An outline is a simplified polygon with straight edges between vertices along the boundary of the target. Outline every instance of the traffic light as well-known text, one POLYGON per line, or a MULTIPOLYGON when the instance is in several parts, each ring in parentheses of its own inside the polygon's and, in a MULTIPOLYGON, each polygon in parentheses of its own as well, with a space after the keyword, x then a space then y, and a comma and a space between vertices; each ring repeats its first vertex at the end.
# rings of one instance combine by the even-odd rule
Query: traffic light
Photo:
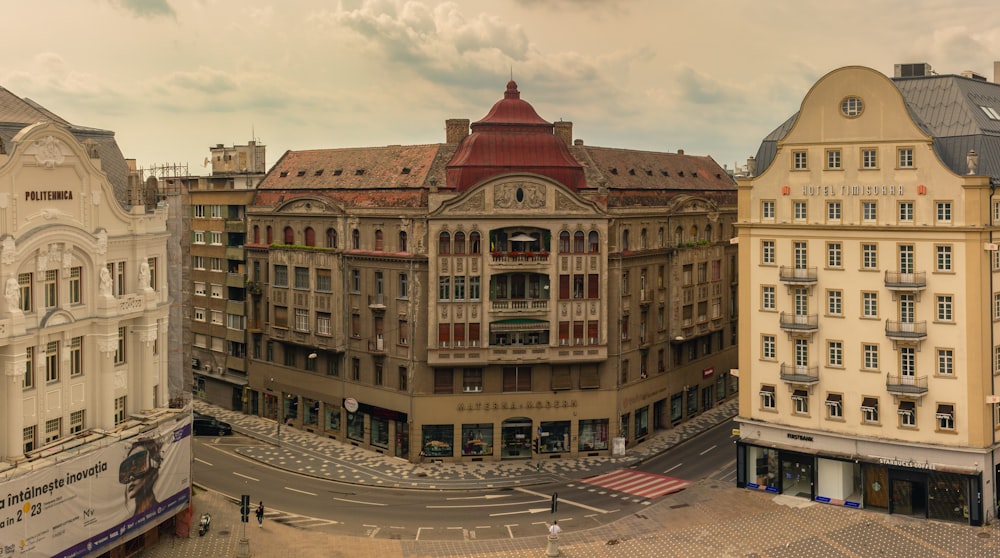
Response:
POLYGON ((553 493, 551 497, 551 513, 554 513, 553 514, 557 512, 558 502, 558 493, 554 492, 553 493))
POLYGON ((248 523, 249 519, 250 509, 250 496, 245 494, 241 496, 241 505, 240 509, 241 513, 241 523, 248 523))
POLYGON ((533 451, 536 453, 540 453, 539 449, 539 444, 540 440, 538 438, 534 438, 533 441, 533 451))

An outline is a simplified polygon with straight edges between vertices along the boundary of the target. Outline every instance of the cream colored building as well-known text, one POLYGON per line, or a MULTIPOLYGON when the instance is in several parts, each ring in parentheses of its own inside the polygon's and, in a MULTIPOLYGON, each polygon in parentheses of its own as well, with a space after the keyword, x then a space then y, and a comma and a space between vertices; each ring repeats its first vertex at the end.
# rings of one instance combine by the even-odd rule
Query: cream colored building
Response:
POLYGON ((737 386, 728 373, 735 365, 735 247, 729 243, 735 211, 735 184, 711 157, 586 146, 572 137, 572 123, 543 121, 510 81, 503 96, 482 120, 448 119, 442 144, 289 151, 269 171, 248 211, 247 278, 258 289, 248 292, 249 411, 393 456, 465 461, 610 455, 616 437, 625 448, 735 396, 737 386))
POLYGON ((764 140, 756 159, 757 175, 739 182, 740 305, 741 309, 739 358, 741 439, 738 445, 738 485, 833 503, 916 516, 981 524, 992 517, 995 503, 997 375, 1000 365, 996 323, 1000 316, 1000 255, 995 246, 1000 228, 1000 197, 993 194, 1000 172, 1000 147, 994 135, 1000 128, 1000 87, 978 76, 938 76, 922 65, 899 65, 894 80, 868 67, 845 67, 826 74, 807 92, 798 113, 764 140))

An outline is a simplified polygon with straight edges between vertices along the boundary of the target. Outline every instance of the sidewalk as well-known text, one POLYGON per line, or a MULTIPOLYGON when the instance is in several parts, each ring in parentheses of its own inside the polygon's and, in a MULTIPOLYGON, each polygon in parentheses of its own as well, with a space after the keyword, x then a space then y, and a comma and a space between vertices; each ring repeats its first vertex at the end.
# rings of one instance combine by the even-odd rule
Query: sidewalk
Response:
POLYGON ((231 424, 234 431, 273 444, 239 449, 237 453, 266 465, 314 477, 348 483, 399 488, 467 490, 465 489, 523 486, 588 477, 631 466, 677 445, 727 420, 736 414, 738 403, 734 398, 669 430, 654 433, 649 439, 626 450, 626 455, 621 457, 585 457, 569 459, 545 459, 452 463, 446 462, 417 464, 291 427, 282 426, 279 441, 275 421, 224 409, 195 400, 195 409, 231 424), (534 464, 540 462, 543 466, 536 473, 534 464))

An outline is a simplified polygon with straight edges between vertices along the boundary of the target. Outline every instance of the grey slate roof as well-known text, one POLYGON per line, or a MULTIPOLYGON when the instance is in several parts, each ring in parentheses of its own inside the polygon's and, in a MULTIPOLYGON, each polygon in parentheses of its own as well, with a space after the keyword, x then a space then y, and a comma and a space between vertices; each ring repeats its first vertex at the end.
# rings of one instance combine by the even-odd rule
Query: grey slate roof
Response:
POLYGON ((12 139, 25 127, 40 122, 51 122, 68 127, 71 133, 81 142, 89 139, 95 142, 101 161, 101 168, 107 175, 117 200, 123 207, 128 208, 127 199, 128 178, 130 171, 127 163, 114 137, 114 132, 105 130, 74 125, 31 100, 20 97, 0 86, 0 138, 9 154, 12 147, 12 139))
MULTIPOLYGON (((892 78, 893 82, 901 92, 914 122, 933 137, 935 151, 940 159, 957 174, 967 174, 966 157, 969 150, 975 150, 979 155, 978 174, 991 176, 993 182, 1000 183, 1000 120, 992 120, 981 107, 991 107, 1000 115, 1000 85, 955 75, 934 75, 922 77, 892 78)), ((777 142, 787 134, 797 117, 796 113, 762 140, 756 156, 758 174, 764 171, 774 159, 777 142)))

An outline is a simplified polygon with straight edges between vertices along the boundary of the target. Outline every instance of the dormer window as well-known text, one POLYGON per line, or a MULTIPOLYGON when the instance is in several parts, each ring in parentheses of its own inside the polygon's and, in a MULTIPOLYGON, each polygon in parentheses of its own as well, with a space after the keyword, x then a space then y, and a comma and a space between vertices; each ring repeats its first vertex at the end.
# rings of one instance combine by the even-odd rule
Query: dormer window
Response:
POLYGON ((333 175, 335 176, 339 176, 342 175, 342 169, 337 169, 333 171, 333 175))
POLYGON ((401 174, 407 175, 410 174, 411 170, 411 169, 407 167, 403 167, 401 171, 401 174))
POLYGON ((358 169, 354 172, 356 176, 360 176, 364 175, 365 171, 365 169, 358 169))
POLYGON ((281 171, 279 175, 279 176, 283 178, 288 176, 288 171, 281 171))
POLYGON ((314 176, 320 176, 323 174, 324 170, 322 169, 315 171, 314 176))
POLYGON ((306 172, 305 170, 301 170, 297 172, 297 176, 300 177, 301 177, 305 176, 306 172))

